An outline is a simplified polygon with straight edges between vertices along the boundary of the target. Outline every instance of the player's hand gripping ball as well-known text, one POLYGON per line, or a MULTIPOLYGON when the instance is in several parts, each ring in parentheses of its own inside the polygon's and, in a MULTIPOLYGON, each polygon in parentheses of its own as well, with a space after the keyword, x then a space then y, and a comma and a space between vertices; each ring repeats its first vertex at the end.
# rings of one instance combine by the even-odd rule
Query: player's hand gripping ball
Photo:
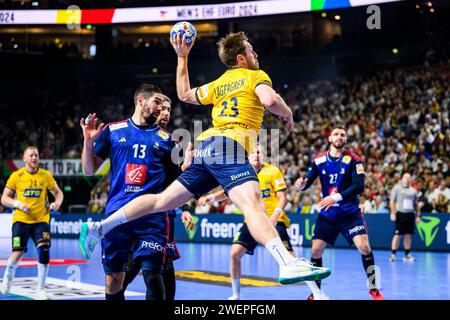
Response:
POLYGON ((196 37, 197 33, 197 32, 194 26, 190 23, 186 21, 181 21, 183 22, 179 22, 174 25, 173 26, 170 32, 170 39, 173 40, 173 38, 179 31, 180 33, 180 38, 181 40, 186 33, 186 46, 190 46, 196 37))

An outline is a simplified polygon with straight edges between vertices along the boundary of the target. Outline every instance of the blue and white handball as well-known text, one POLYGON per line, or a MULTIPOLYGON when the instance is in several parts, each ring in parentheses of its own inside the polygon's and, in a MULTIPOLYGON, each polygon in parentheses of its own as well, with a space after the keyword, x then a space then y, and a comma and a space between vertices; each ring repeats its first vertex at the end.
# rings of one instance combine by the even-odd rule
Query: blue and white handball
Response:
POLYGON ((179 22, 174 25, 173 26, 170 32, 170 39, 174 39, 173 38, 178 32, 182 33, 180 35, 180 39, 182 39, 185 33, 186 35, 186 43, 189 47, 190 46, 196 37, 197 33, 196 29, 195 28, 191 23, 186 21, 181 21, 183 22, 179 22))

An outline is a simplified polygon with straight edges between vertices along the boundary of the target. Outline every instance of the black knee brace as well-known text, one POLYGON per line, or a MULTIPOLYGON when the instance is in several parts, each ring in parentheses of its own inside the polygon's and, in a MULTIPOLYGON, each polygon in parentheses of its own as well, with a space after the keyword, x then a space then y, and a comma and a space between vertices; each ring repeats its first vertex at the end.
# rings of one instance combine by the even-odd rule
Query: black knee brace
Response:
POLYGON ((166 293, 166 300, 171 301, 173 301, 175 297, 176 286, 175 271, 173 264, 172 258, 168 257, 162 272, 163 279, 166 293))
POLYGON ((165 300, 166 298, 165 294, 165 290, 163 278, 161 273, 159 272, 152 271, 148 270, 143 270, 143 276, 147 289, 146 296, 146 300, 165 300))
POLYGON ((50 259, 49 256, 49 246, 47 245, 43 245, 37 248, 38 254, 38 259, 39 263, 44 264, 48 264, 50 259))

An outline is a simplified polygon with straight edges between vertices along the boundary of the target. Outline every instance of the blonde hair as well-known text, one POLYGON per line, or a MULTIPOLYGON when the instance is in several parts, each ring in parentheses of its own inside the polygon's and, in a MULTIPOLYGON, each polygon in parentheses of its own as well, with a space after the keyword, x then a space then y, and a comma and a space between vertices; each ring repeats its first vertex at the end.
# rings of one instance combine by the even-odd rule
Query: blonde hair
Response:
POLYGON ((245 48, 244 42, 249 40, 243 31, 235 33, 231 33, 222 38, 217 42, 219 58, 226 65, 230 67, 235 66, 237 63, 236 57, 244 52, 245 48))

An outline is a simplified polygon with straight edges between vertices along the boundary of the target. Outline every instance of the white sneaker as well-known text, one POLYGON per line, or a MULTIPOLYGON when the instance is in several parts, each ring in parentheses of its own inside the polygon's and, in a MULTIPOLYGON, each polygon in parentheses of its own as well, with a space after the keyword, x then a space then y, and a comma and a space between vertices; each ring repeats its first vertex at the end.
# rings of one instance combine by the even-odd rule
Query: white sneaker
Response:
POLYGON ((229 297, 228 296, 227 300, 241 300, 241 296, 239 295, 233 295, 229 297))
POLYGON ((389 259, 390 262, 395 262, 397 260, 396 255, 397 254, 391 254, 390 258, 389 259))
POLYGON ((300 282, 309 281, 314 281, 321 280, 327 277, 331 274, 331 269, 324 267, 316 267, 312 265, 310 261, 304 258, 296 258, 289 264, 280 268, 279 282, 284 285, 292 284, 300 282))
POLYGON ((403 261, 406 262, 413 262, 415 261, 415 257, 414 257, 410 254, 406 255, 404 258, 403 256, 403 261))
POLYGON ((49 298, 45 290, 43 289, 38 289, 35 294, 34 299, 37 300, 49 300, 49 298))
POLYGON ((86 223, 82 223, 79 240, 79 245, 82 252, 84 258, 89 259, 93 252, 96 246, 100 240, 100 222, 88 222, 86 223))
POLYGON ((8 279, 3 279, 2 285, 1 288, 1 292, 4 296, 5 295, 9 294, 11 287, 11 281, 8 279))

